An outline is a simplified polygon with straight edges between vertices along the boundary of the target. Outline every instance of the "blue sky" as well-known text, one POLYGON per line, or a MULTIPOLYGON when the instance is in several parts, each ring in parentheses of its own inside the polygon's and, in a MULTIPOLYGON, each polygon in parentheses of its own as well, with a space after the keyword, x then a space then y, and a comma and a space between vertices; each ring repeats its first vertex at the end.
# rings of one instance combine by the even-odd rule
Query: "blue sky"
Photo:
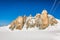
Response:
POLYGON ((36 13, 41 13, 43 9, 46 9, 48 11, 49 14, 53 15, 55 17, 57 18, 60 19, 60 0, 0 0, 0 25, 7 25, 12 22, 13 20, 16 19, 18 16, 23 16, 23 15, 29 16, 30 14, 32 14, 32 16, 35 16, 36 15, 36 13), (54 4, 54 2, 56 3, 54 4), (56 2, 55 1, 56 1, 56 2), (54 4, 54 5, 53 4, 54 4), (52 9, 52 10, 51 10, 52 9), (51 11, 50 11, 51 10, 51 11))

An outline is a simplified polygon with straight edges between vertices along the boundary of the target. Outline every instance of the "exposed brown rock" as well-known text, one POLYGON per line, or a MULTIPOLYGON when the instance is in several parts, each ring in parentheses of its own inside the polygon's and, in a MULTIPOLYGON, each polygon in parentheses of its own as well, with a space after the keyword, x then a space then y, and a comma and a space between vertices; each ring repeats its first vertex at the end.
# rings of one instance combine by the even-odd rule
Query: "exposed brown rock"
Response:
POLYGON ((11 26, 8 28, 12 29, 16 28, 14 29, 22 30, 22 29, 24 25, 24 23, 26 19, 27 18, 19 16, 16 20, 12 22, 11 26))
POLYGON ((42 26, 41 24, 41 29, 46 29, 44 28, 48 27, 49 23, 47 11, 45 10, 43 10, 41 16, 42 26))
POLYGON ((56 19, 52 16, 50 16, 49 19, 49 24, 52 25, 57 24, 58 23, 56 19))
POLYGON ((21 30, 23 28, 24 22, 24 18, 20 16, 15 20, 17 21, 16 24, 17 25, 16 28, 17 29, 21 30))

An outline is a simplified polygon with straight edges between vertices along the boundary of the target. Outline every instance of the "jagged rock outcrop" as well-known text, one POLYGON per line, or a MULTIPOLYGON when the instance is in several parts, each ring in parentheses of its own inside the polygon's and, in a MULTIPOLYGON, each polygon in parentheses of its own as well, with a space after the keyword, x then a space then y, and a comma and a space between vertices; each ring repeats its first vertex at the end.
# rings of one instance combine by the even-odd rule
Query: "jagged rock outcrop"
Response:
POLYGON ((16 24, 16 20, 14 20, 10 25, 9 29, 14 30, 14 29, 16 25, 14 24, 16 24))
POLYGON ((48 27, 49 23, 48 16, 48 14, 46 10, 43 10, 41 16, 42 26, 41 24, 41 29, 46 29, 44 28, 48 27))
POLYGON ((40 29, 46 29, 49 25, 53 25, 58 23, 58 22, 53 16, 49 16, 47 11, 45 10, 43 10, 41 14, 39 13, 38 15, 37 13, 35 17, 33 17, 30 15, 29 17, 23 16, 24 17, 20 16, 10 24, 12 26, 8 27, 12 30, 16 29, 21 30, 22 30, 22 29, 26 23, 26 28, 29 29, 27 28, 38 27, 40 29))
POLYGON ((13 28, 17 29, 22 30, 23 27, 26 20, 26 17, 19 16, 17 19, 12 22, 10 27, 9 28, 13 30, 15 29, 13 28))
POLYGON ((56 19, 52 16, 49 16, 49 24, 52 25, 57 24, 58 23, 56 19))

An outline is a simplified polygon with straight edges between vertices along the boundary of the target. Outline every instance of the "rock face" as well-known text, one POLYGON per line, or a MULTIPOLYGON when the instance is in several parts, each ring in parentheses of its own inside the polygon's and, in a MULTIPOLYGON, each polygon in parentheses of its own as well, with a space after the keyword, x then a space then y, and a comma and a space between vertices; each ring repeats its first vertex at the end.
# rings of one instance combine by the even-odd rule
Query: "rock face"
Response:
POLYGON ((16 20, 16 29, 22 30, 20 29, 22 29, 24 24, 24 20, 22 16, 21 18, 20 15, 16 20))
POLYGON ((31 14, 30 16, 26 23, 26 28, 28 28, 26 29, 31 28, 35 26, 35 20, 36 19, 32 18, 31 14))
POLYGON ((50 16, 49 19, 49 24, 52 25, 57 24, 58 23, 56 19, 52 16, 50 16))
POLYGON ((24 18, 26 17, 22 17, 20 16, 14 21, 13 21, 10 27, 10 29, 14 30, 13 29, 15 28, 16 29, 22 30, 23 27, 26 19, 24 18))
POLYGON ((47 11, 45 10, 43 10, 41 16, 42 26, 41 24, 41 29, 46 29, 44 28, 48 27, 49 23, 47 11))

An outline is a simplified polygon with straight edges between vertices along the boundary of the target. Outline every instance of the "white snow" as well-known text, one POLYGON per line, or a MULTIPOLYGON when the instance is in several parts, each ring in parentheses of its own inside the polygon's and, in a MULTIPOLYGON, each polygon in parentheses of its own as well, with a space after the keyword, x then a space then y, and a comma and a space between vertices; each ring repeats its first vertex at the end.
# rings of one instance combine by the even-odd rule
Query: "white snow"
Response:
POLYGON ((39 29, 35 27, 36 28, 30 28, 26 29, 25 27, 27 25, 24 25, 24 28, 21 30, 15 30, 11 31, 9 28, 10 25, 2 27, 0 27, 0 40, 60 40, 60 20, 56 19, 58 22, 58 23, 53 26, 50 26, 44 30, 39 30, 39 29))

